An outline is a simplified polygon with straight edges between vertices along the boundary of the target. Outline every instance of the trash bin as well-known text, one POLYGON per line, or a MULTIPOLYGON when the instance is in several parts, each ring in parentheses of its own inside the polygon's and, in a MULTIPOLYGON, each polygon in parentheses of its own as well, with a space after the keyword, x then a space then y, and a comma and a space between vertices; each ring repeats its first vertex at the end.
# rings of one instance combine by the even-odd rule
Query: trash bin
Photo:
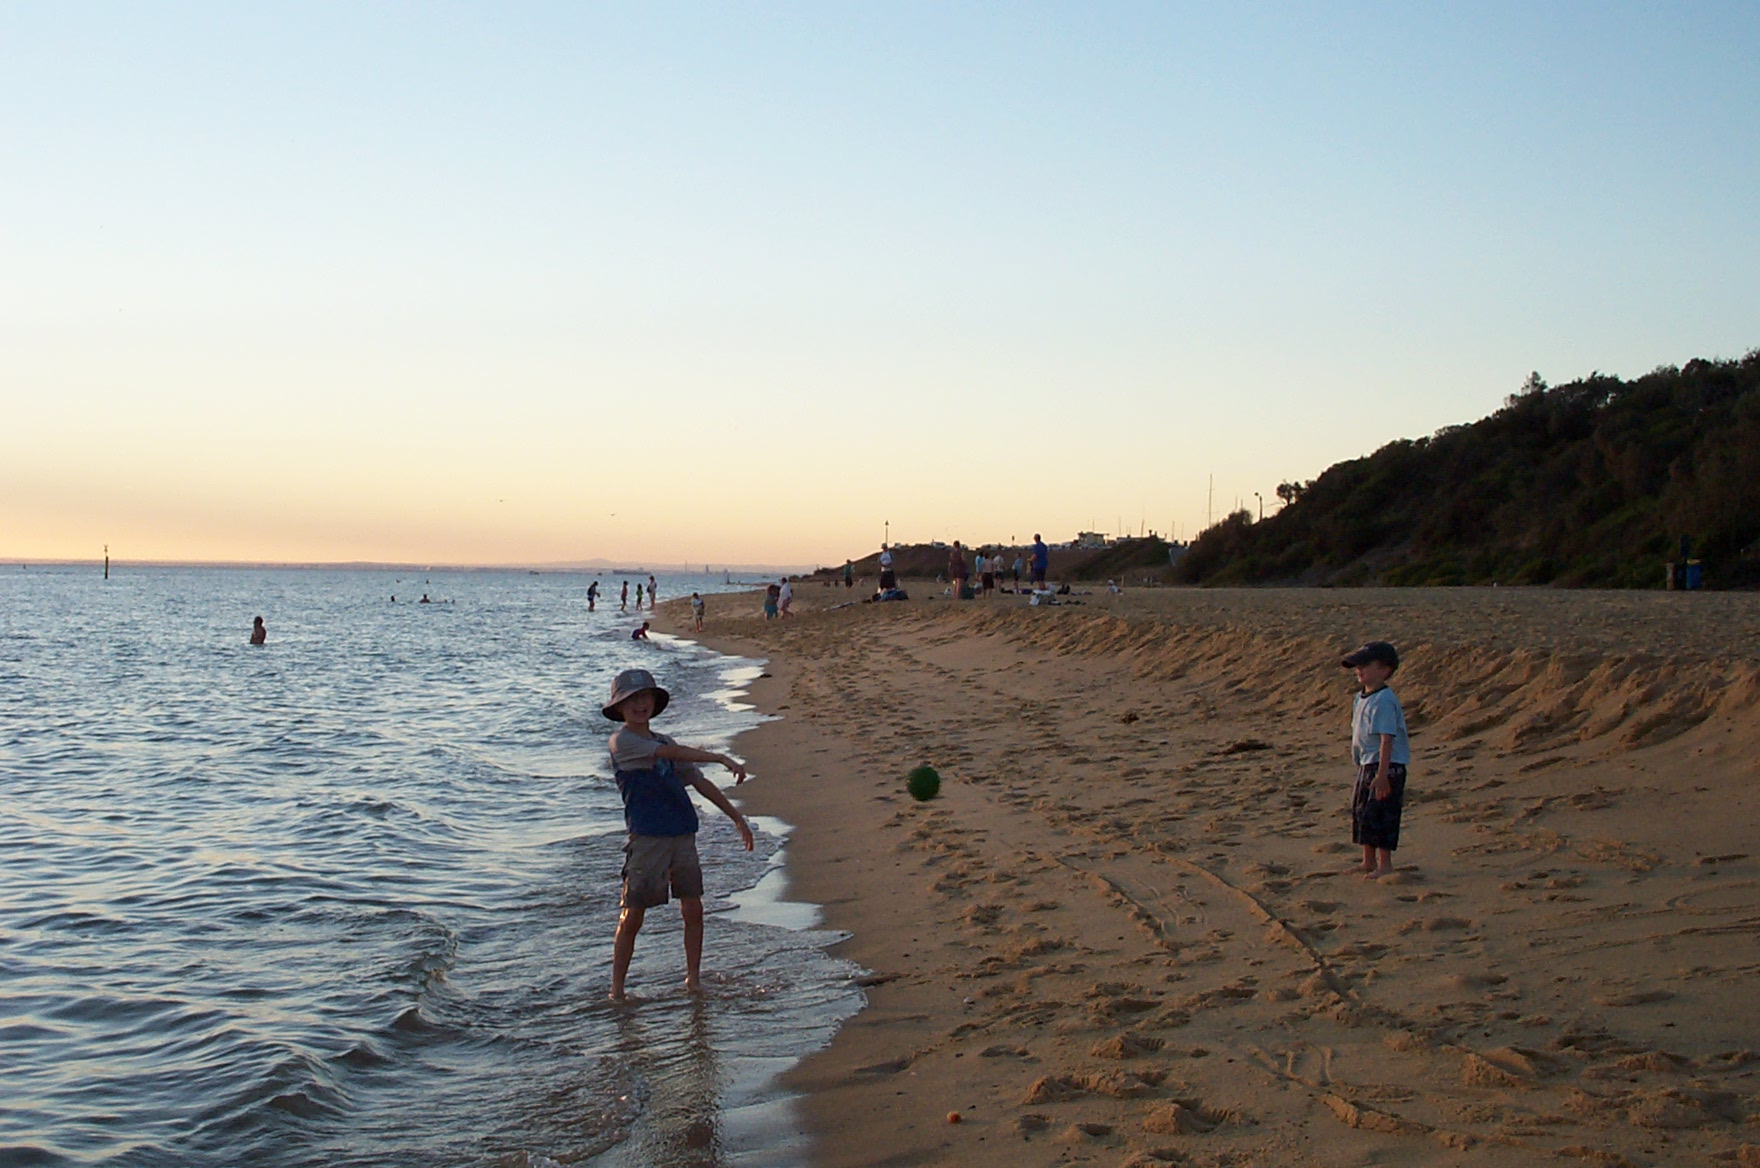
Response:
POLYGON ((1686 590, 1700 590, 1702 586, 1702 562, 1695 559, 1690 559, 1685 563, 1684 586, 1686 590))

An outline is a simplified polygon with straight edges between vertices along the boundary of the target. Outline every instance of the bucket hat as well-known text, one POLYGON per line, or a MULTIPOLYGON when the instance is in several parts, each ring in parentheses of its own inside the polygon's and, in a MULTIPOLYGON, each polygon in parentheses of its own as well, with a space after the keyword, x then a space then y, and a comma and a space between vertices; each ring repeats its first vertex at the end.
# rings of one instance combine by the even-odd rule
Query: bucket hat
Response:
POLYGON ((669 701, 669 692, 658 685, 650 672, 642 669, 631 669, 620 672, 614 680, 610 698, 601 711, 606 718, 620 722, 624 720, 616 708, 622 702, 640 692, 651 689, 655 695, 655 707, 653 713, 657 715, 665 709, 669 701))
POLYGON ((1370 641, 1341 660, 1341 665, 1346 668, 1355 668, 1371 662, 1380 662, 1396 670, 1399 665, 1399 658, 1394 645, 1384 641, 1370 641))

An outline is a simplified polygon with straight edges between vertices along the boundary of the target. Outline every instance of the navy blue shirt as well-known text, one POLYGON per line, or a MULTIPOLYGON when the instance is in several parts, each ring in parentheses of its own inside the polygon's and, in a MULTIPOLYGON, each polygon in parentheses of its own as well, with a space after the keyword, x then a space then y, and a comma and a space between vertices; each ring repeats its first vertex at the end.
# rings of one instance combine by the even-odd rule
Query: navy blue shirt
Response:
POLYGON ((609 745, 627 827, 634 834, 652 836, 677 836, 697 833, 700 822, 688 791, 687 780, 701 775, 696 767, 686 763, 682 768, 671 761, 654 757, 659 745, 675 745, 671 738, 658 734, 643 736, 626 727, 620 727, 611 737, 609 745))

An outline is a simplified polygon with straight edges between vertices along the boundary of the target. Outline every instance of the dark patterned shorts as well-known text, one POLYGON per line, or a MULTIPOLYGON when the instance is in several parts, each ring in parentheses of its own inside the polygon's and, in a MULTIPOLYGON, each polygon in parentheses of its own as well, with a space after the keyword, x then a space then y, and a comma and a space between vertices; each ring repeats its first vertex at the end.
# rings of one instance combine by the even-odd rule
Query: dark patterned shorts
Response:
POLYGON ((1401 764, 1388 764, 1388 777, 1392 791, 1387 799, 1375 799, 1370 792, 1380 764, 1372 762, 1361 767, 1354 786, 1352 804, 1352 841, 1356 844, 1392 851, 1398 847, 1407 768, 1401 764))

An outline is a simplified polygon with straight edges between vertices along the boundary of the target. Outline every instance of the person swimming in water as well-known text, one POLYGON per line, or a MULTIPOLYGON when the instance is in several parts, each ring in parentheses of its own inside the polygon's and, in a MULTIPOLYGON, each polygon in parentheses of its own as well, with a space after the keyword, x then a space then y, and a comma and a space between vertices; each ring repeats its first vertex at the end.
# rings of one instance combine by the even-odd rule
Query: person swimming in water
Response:
POLYGON ((631 640, 649 640, 648 631, 650 627, 650 622, 644 621, 639 628, 635 629, 631 635, 631 640))
POLYGON ((254 646, 262 646, 266 644, 266 628, 263 617, 255 616, 249 643, 254 646))

